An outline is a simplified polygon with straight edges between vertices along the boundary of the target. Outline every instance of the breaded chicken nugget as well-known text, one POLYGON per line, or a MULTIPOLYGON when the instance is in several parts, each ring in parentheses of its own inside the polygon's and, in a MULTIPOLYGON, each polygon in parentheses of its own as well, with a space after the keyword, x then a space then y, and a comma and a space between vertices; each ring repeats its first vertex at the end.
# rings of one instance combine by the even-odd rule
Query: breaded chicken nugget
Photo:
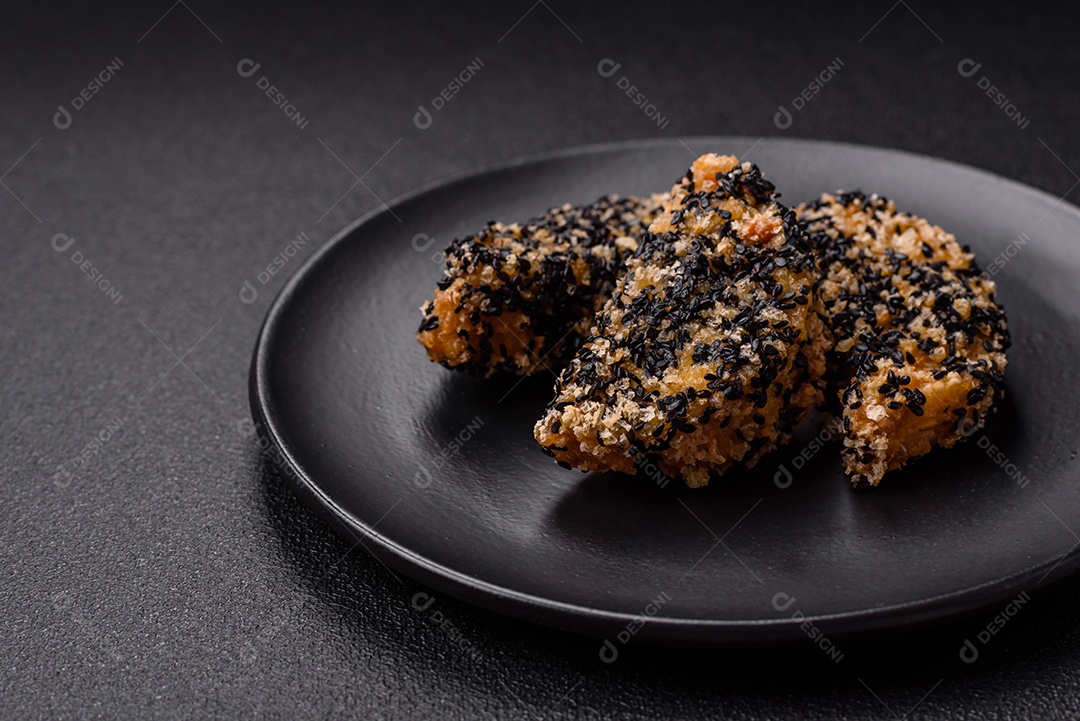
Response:
POLYGON ((845 436, 842 458, 855 486, 878 485, 884 474, 938 446, 950 447, 984 423, 995 401, 1001 399, 1009 338, 1004 311, 994 300, 995 283, 981 276, 972 254, 951 234, 917 216, 901 212, 886 198, 854 192, 823 195, 819 201, 799 209, 800 220, 806 223, 824 276, 818 288, 827 324, 834 337, 834 381, 838 386, 845 436))
POLYGON ((737 461, 752 464, 763 454, 788 438, 793 428, 821 399, 827 340, 815 302, 816 266, 808 242, 793 213, 775 201, 774 188, 754 165, 711 153, 696 159, 685 179, 672 189, 671 199, 619 279, 613 295, 597 315, 593 333, 556 382, 556 396, 534 429, 539 444, 563 466, 589 470, 635 473, 642 457, 654 457, 665 474, 682 477, 691 488, 706 485, 712 472, 721 472, 737 461))
POLYGON ((575 207, 568 204, 553 209, 523 225, 492 222, 479 234, 453 241, 444 253, 446 266, 434 298, 422 306, 423 317, 417 336, 432 361, 449 367, 489 376, 500 370, 525 375, 542 368, 560 369, 588 333, 595 313, 610 295, 617 275, 660 210, 663 195, 645 199, 605 197, 590 205, 575 207))

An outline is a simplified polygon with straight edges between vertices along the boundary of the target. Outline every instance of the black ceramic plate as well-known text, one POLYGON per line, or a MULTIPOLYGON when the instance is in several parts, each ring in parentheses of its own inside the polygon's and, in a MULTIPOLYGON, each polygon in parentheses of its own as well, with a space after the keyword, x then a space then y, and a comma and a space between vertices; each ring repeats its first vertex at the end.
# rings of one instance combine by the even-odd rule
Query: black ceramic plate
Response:
POLYGON ((1076 452, 1080 405, 1074 368, 1080 348, 1080 211, 1050 195, 974 169, 901 152, 824 142, 714 137, 679 141, 651 141, 593 147, 522 161, 427 188, 347 227, 299 270, 273 305, 256 348, 251 388, 256 421, 281 454, 301 496, 350 538, 358 538, 386 564, 440 591, 525 619, 618 640, 644 614, 650 620, 628 637, 690 644, 803 638, 800 614, 828 636, 924 621, 999 603, 1024 590, 1034 591, 1075 568, 1080 516, 1076 452), (1014 338, 1007 375, 1007 399, 993 423, 960 448, 935 453, 886 478, 876 492, 854 493, 841 472, 836 445, 816 443, 813 427, 751 471, 732 471, 702 491, 614 474, 584 474, 559 468, 537 448, 530 429, 550 396, 553 376, 480 380, 430 364, 414 338, 421 305, 439 277, 438 251, 449 241, 493 219, 523 219, 564 201, 585 202, 607 193, 645 193, 668 188, 699 152, 744 153, 749 152, 791 204, 837 188, 877 191, 956 233, 995 274, 1014 338))

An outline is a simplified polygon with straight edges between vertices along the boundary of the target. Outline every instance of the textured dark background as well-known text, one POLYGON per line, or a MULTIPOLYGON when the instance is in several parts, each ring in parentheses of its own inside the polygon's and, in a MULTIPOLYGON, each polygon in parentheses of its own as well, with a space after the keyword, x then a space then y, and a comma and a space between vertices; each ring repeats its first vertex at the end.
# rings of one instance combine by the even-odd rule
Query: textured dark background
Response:
POLYGON ((559 0, 434 8, 397 2, 226 9, 203 0, 162 1, 109 9, 32 3, 1 13, 0 235, 3 245, 0 291, 3 455, 0 500, 0 718, 117 718, 121 717, 628 718, 1042 718, 1080 715, 1080 582, 1065 582, 1037 597, 968 665, 959 662, 958 647, 985 626, 993 612, 920 633, 845 643, 845 660, 835 665, 812 646, 684 652, 629 645, 613 665, 599 662, 597 641, 540 629, 441 598, 442 624, 408 605, 418 586, 398 583, 376 562, 334 535, 296 500, 237 425, 248 416, 246 381, 256 331, 274 293, 304 257, 349 220, 421 184, 480 165, 572 145, 640 137, 706 134, 789 135, 896 147, 968 163, 1076 200, 1080 87, 1073 24, 1027 3, 1000 9, 944 9, 926 1, 854 3, 813 17, 756 4, 584 7, 559 0), (612 58, 669 121, 661 131, 596 67, 612 58), (421 131, 412 117, 477 56, 484 67, 421 131), (836 57, 844 67, 781 131, 772 118, 836 57), (52 117, 116 57, 123 68, 60 130, 52 117), (299 129, 254 84, 267 76, 310 122, 299 129), (1021 129, 976 86, 987 75, 1031 122, 1021 129), (264 286, 257 276, 300 232, 312 239, 264 286), (69 258, 77 250, 123 294, 115 304, 69 258), (246 57, 262 64, 255 76, 243 79, 235 68, 246 57), (971 79, 956 70, 964 57, 983 64, 971 79), (254 304, 237 298, 245 280, 260 290, 254 304), (57 233, 76 239, 63 253, 51 245, 57 233))

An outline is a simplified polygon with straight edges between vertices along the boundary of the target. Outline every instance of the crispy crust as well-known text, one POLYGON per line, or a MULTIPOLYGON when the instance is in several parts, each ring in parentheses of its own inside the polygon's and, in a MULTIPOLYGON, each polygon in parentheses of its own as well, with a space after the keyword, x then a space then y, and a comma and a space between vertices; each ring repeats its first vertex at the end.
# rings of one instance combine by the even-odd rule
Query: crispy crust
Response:
POLYGON ((664 195, 645 199, 608 196, 586 206, 562 205, 522 225, 492 222, 478 234, 453 241, 444 253, 446 267, 433 299, 422 305, 423 318, 417 336, 433 362, 487 376, 502 370, 525 375, 544 367, 559 369, 587 336, 595 312, 610 296, 616 276, 659 211, 664 195))
POLYGON ((774 188, 752 164, 710 154, 696 160, 686 178, 673 188, 670 200, 618 281, 613 295, 596 317, 593 333, 559 378, 555 397, 534 429, 537 440, 562 466, 635 473, 643 457, 655 457, 664 473, 681 476, 691 488, 705 485, 712 474, 741 461, 751 465, 763 454, 788 438, 793 428, 821 399, 827 340, 815 299, 816 270, 809 245, 792 212, 776 202, 774 188))
POLYGON ((994 403, 1004 395, 1003 377, 1009 338, 1004 311, 994 300, 995 283, 981 276, 972 254, 949 233, 919 217, 898 211, 885 197, 855 193, 824 194, 816 203, 798 208, 800 220, 806 224, 824 276, 819 287, 826 323, 836 342, 831 358, 833 382, 838 388, 845 435, 843 453, 845 467, 856 485, 878 485, 885 473, 939 446, 950 447, 983 425, 994 403))

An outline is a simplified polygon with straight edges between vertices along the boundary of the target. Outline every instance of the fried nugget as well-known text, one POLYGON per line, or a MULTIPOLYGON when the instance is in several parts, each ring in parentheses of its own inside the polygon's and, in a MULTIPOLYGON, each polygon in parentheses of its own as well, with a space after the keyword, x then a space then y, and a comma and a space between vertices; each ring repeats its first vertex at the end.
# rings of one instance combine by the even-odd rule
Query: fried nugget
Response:
POLYGON ((806 223, 824 277, 818 287, 827 322, 836 346, 830 358, 843 418, 845 467, 857 487, 878 485, 884 474, 940 446, 949 448, 984 424, 993 404, 1004 395, 1003 379, 1009 338, 1004 311, 994 298, 995 283, 981 276, 972 254, 949 233, 919 217, 898 211, 893 203, 883 197, 856 192, 823 195, 820 200, 798 209, 800 220, 806 223))
POLYGON ((739 163, 735 157, 710 154, 696 159, 685 179, 674 187, 669 201, 619 279, 613 295, 597 315, 592 335, 558 378, 555 397, 534 430, 538 443, 563 466, 634 474, 645 458, 654 458, 664 473, 682 477, 691 488, 706 485, 712 472, 721 472, 738 461, 752 466, 761 455, 789 437, 792 430, 821 399, 827 342, 815 299, 816 268, 809 244, 793 212, 776 202, 774 188, 751 163, 739 163))
POLYGON ((489 376, 500 370, 525 375, 545 367, 560 369, 588 335, 594 315, 611 294, 618 273, 660 211, 664 195, 645 198, 606 196, 589 205, 575 207, 568 204, 555 208, 522 225, 491 222, 481 233, 453 241, 444 253, 446 269, 433 298, 422 306, 423 317, 417 336, 431 360, 444 366, 489 376))

